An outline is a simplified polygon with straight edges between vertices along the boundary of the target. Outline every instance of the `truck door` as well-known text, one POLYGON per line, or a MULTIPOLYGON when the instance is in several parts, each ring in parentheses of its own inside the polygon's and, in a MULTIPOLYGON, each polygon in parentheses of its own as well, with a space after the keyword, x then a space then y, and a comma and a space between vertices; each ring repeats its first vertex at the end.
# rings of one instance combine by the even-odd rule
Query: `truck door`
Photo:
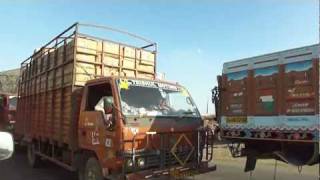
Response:
POLYGON ((7 96, 3 95, 0 95, 0 131, 2 127, 4 127, 5 122, 6 124, 7 118, 7 109, 8 103, 7 96))
POLYGON ((79 143, 80 147, 86 149, 96 151, 97 155, 103 158, 107 157, 105 154, 107 149, 111 149, 113 141, 114 143, 115 134, 114 130, 117 125, 113 113, 112 109, 113 105, 112 105, 114 98, 110 82, 103 81, 103 83, 95 84, 86 86, 85 91, 83 95, 84 100, 82 103, 82 111, 80 112, 79 129, 78 131, 79 135, 79 143))

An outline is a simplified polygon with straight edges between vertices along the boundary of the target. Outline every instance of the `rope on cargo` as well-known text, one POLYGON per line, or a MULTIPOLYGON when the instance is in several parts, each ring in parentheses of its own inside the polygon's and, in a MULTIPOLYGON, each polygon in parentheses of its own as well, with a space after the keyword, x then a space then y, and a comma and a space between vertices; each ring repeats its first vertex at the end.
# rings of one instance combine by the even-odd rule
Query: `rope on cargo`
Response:
POLYGON ((150 40, 145 38, 129 32, 114 28, 106 26, 97 25, 91 24, 78 23, 79 26, 81 26, 94 27, 108 30, 117 32, 125 34, 133 37, 137 39, 139 39, 148 43, 153 44, 155 45, 156 43, 150 40))

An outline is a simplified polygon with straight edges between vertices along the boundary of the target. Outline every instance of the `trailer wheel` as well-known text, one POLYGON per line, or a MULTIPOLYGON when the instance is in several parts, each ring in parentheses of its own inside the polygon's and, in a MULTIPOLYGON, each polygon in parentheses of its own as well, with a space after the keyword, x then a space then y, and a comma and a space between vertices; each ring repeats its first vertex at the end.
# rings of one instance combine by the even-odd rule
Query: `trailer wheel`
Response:
POLYGON ((95 157, 92 157, 88 159, 86 165, 84 175, 84 180, 103 180, 104 178, 102 172, 102 170, 98 161, 95 157))
POLYGON ((41 162, 41 158, 35 153, 35 145, 34 143, 30 143, 29 145, 28 143, 28 149, 27 153, 28 161, 29 165, 33 168, 36 168, 40 166, 41 162))

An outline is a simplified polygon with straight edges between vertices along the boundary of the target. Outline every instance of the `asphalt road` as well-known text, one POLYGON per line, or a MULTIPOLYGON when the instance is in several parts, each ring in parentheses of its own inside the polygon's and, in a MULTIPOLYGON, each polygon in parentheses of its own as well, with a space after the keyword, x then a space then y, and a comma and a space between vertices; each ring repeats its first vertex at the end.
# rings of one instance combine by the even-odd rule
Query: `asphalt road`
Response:
MULTIPOLYGON (((41 167, 37 169, 33 169, 28 166, 27 159, 25 153, 21 152, 17 152, 12 159, 0 162, 0 180, 76 180, 75 174, 61 168, 51 163, 47 162, 41 167)), ((195 177, 189 179, 203 180, 207 180, 211 179, 216 180, 250 180, 250 174, 243 172, 244 159, 236 160, 230 159, 226 159, 220 159, 215 161, 217 165, 217 171, 195 177)), ((304 167, 300 175, 296 167, 289 166, 282 163, 278 163, 277 176, 277 180, 318 180, 318 166, 310 167, 304 167)), ((255 171, 252 175, 251 180, 273 180, 274 174, 274 161, 264 161, 262 162, 258 162, 257 167, 255 171)))

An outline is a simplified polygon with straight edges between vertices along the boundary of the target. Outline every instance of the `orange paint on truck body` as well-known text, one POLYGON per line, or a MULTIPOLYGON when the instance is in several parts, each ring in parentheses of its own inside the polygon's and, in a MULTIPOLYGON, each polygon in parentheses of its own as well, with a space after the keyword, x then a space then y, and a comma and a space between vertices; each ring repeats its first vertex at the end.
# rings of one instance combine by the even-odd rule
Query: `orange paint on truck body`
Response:
MULTIPOLYGON (((154 169, 168 169, 178 166, 187 165, 202 172, 212 170, 205 165, 212 157, 212 153, 207 152, 207 162, 202 161, 202 149, 208 149, 212 146, 212 142, 209 138, 211 132, 201 129, 202 123, 199 113, 191 98, 185 88, 177 84, 156 80, 156 44, 145 40, 148 44, 142 47, 137 47, 95 37, 80 33, 79 28, 83 27, 99 28, 100 26, 85 25, 76 23, 70 27, 36 52, 21 64, 21 70, 18 93, 17 122, 15 130, 16 134, 23 137, 22 139, 35 147, 36 154, 68 169, 81 171, 89 158, 96 158, 105 177, 118 179, 126 177, 132 179, 137 172, 152 173, 154 169), (190 108, 173 110, 176 114, 172 115, 173 109, 168 110, 166 117, 160 108, 165 105, 162 101, 166 100, 169 93, 181 99, 182 104, 190 108), (104 97, 112 97, 112 112, 108 114, 95 108, 104 97), (155 108, 157 101, 162 102, 155 108)), ((138 36, 133 36, 142 40, 138 36)))

